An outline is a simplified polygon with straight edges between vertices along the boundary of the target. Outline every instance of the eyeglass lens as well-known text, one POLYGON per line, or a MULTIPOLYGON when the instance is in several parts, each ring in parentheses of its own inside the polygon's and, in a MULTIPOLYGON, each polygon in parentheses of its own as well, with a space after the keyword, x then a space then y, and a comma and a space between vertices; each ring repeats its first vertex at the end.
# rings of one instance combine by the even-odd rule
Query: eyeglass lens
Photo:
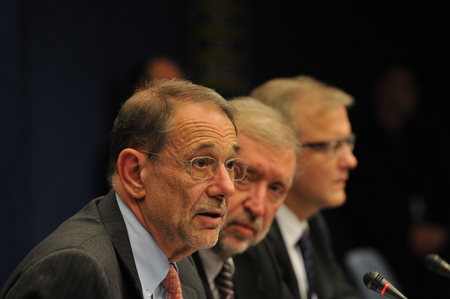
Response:
POLYGON ((215 159, 207 157, 200 157, 194 158, 191 162, 191 175, 196 178, 205 179, 213 177, 217 170, 218 164, 223 163, 231 179, 235 181, 237 180, 241 180, 245 177, 246 169, 247 165, 238 159, 239 158, 229 160, 225 162, 218 163, 215 159))
POLYGON ((332 156, 340 156, 342 153, 344 144, 348 144, 350 151, 353 151, 355 143, 355 137, 356 136, 352 135, 348 138, 343 140, 339 140, 333 141, 329 143, 329 155, 332 156))

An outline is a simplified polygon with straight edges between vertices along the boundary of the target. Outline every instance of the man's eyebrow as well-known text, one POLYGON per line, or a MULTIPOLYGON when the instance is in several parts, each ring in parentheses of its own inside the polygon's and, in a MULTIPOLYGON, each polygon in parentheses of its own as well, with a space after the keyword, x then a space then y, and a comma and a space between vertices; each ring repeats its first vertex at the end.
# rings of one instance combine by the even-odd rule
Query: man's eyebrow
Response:
POLYGON ((211 142, 212 143, 203 143, 199 145, 196 147, 196 151, 199 151, 204 149, 215 148, 215 144, 211 142))
POLYGON ((233 148, 236 154, 237 154, 241 151, 241 147, 237 145, 234 145, 233 148))

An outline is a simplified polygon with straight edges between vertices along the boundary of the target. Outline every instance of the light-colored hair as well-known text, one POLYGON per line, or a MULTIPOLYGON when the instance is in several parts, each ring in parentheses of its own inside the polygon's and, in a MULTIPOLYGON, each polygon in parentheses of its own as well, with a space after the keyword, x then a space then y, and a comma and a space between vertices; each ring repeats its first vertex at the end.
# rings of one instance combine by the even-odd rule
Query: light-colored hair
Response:
POLYGON ((296 113, 299 107, 311 107, 312 105, 319 106, 321 111, 327 110, 342 106, 349 107, 354 103, 353 97, 338 88, 328 85, 313 78, 308 76, 301 75, 296 77, 286 78, 278 78, 270 80, 254 89, 250 94, 251 97, 268 105, 276 109, 281 112, 293 128, 299 133, 301 133, 302 128, 298 128, 296 124, 296 113))
POLYGON ((230 103, 236 108, 235 119, 236 125, 240 134, 245 134, 249 137, 255 140, 260 141, 277 149, 284 148, 292 148, 297 154, 299 148, 297 139, 293 129, 280 112, 250 97, 239 97, 230 100, 230 103))
MULTIPOLYGON (((144 149, 151 152, 158 153, 165 147, 170 140, 171 133, 169 135, 171 121, 175 112, 180 105, 191 102, 198 103, 211 107, 215 107, 226 115, 235 127, 234 120, 234 116, 235 108, 219 94, 211 89, 191 83, 190 81, 178 79, 160 79, 151 81, 139 89, 135 91, 131 98, 127 100, 121 108, 115 121, 111 133, 111 142, 108 175, 108 180, 111 184, 112 177, 117 169, 117 160, 119 155, 125 148, 144 149)), ((153 155, 150 159, 155 159, 153 155)))

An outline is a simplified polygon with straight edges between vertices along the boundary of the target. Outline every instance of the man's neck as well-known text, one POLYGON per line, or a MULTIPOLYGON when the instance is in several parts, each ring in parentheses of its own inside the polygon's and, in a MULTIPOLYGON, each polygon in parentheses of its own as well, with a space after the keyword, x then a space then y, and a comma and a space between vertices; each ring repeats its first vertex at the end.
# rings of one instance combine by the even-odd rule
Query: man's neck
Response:
POLYGON ((223 261, 225 261, 232 257, 232 255, 228 253, 223 250, 216 244, 217 245, 209 249, 213 252, 223 261))
POLYGON ((318 211, 317 207, 311 205, 304 201, 295 194, 291 193, 289 193, 286 198, 284 203, 297 217, 300 221, 306 221, 316 213, 318 212, 318 211))

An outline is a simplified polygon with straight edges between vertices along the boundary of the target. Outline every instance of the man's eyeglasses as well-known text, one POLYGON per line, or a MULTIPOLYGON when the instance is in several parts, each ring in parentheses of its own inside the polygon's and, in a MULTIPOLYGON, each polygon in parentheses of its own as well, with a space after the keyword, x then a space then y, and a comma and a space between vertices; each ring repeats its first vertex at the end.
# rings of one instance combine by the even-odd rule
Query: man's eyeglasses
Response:
POLYGON ((348 145, 350 150, 353 151, 356 137, 355 134, 351 133, 348 138, 326 142, 303 143, 299 143, 299 146, 303 148, 307 147, 319 150, 327 150, 329 156, 332 157, 336 157, 340 156, 343 152, 343 148, 344 144, 348 145))
POLYGON ((193 178, 202 179, 208 179, 214 176, 217 171, 219 164, 224 164, 225 168, 227 171, 232 181, 238 181, 244 179, 245 177, 248 166, 244 160, 239 158, 235 158, 228 160, 224 162, 218 162, 213 158, 205 156, 196 157, 190 160, 183 160, 158 154, 142 150, 138 151, 148 154, 167 158, 183 162, 190 167, 190 174, 193 178))

